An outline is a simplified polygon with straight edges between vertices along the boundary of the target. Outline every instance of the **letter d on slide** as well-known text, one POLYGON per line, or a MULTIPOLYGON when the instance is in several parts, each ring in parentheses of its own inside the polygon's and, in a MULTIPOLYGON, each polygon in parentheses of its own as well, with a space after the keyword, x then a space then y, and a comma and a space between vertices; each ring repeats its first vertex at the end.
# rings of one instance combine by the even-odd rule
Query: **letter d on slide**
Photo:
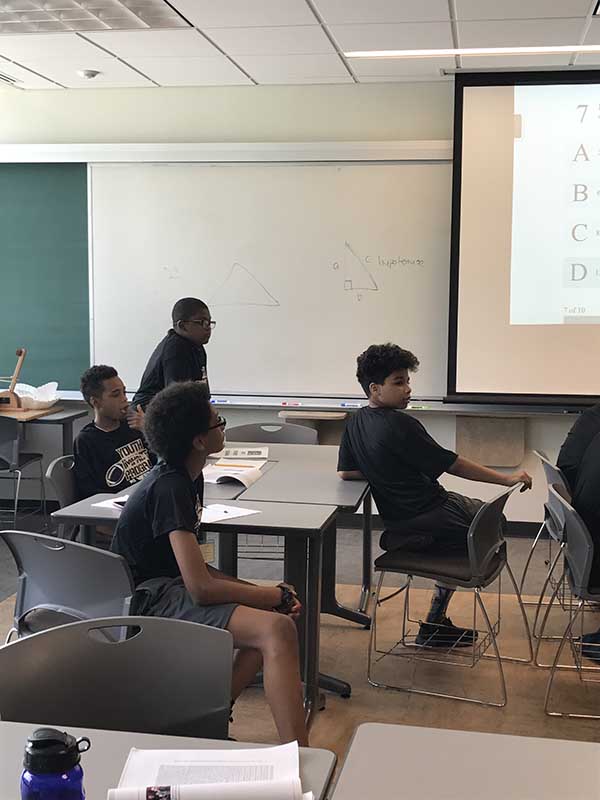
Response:
POLYGON ((571 274, 570 278, 571 282, 575 282, 584 280, 587 275, 587 269, 584 264, 576 263, 571 263, 571 274))

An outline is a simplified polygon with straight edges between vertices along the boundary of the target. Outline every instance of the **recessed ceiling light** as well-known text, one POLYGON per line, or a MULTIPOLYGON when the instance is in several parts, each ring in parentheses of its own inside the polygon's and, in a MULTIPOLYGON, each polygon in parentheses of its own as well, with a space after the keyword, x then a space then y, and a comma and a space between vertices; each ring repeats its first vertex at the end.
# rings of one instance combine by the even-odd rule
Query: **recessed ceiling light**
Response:
POLYGON ((600 53, 600 45, 558 45, 556 46, 524 47, 460 48, 436 49, 404 50, 388 50, 354 51, 345 52, 344 56, 350 58, 375 59, 434 58, 460 56, 466 57, 473 56, 496 56, 517 54, 538 55, 570 53, 600 53))

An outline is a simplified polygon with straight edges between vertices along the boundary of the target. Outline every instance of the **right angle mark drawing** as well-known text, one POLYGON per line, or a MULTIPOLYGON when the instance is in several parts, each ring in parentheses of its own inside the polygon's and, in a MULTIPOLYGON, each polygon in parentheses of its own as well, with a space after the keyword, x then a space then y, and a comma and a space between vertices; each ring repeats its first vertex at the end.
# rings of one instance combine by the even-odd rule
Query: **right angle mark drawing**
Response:
POLYGON ((224 280, 216 290, 209 301, 212 306, 251 306, 274 307, 280 306, 279 302, 252 273, 249 269, 236 261, 228 272, 224 280))
POLYGON ((344 269, 344 291, 351 291, 359 292, 368 291, 378 291, 378 286, 371 272, 367 266, 365 260, 360 257, 354 250, 349 242, 345 240, 345 251, 343 263, 344 269))

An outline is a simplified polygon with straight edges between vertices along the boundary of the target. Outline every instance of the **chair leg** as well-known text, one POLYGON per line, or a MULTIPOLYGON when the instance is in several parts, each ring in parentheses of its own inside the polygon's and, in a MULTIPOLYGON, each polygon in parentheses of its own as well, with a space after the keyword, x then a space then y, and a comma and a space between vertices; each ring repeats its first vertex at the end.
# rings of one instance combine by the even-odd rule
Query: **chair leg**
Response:
POLYGON ((20 470, 16 469, 13 473, 14 497, 13 526, 16 530, 17 527, 18 506, 20 491, 21 478, 22 474, 20 470))
POLYGON ((40 509, 43 516, 44 522, 44 530, 48 530, 48 523, 47 510, 45 488, 43 465, 41 458, 39 462, 40 474, 39 480, 40 484, 40 509))
POLYGON ((13 634, 17 634, 18 637, 18 632, 16 628, 14 626, 12 627, 11 627, 5 639, 5 645, 10 643, 10 642, 12 638, 13 634))
MULTIPOLYGON (((550 700, 554 679, 558 670, 563 670, 570 667, 569 665, 559 666, 559 662, 561 654, 567 641, 570 641, 573 628, 578 617, 582 612, 585 604, 583 600, 579 600, 577 607, 571 617, 562 637, 553 662, 546 690, 544 710, 548 716, 584 719, 592 719, 596 720, 600 719, 600 715, 584 714, 574 714, 566 712, 552 711, 550 708, 550 700)), ((577 669, 576 665, 573 669, 577 669)))
POLYGON ((367 677, 368 683, 374 686, 381 686, 372 680, 372 658, 377 646, 377 640, 376 636, 377 628, 377 611, 379 604, 379 598, 385 575, 385 571, 381 571, 375 593, 374 602, 372 613, 372 618, 369 641, 367 667, 367 677))
POLYGON ((534 657, 531 633, 528 620, 521 595, 520 590, 517 585, 515 578, 509 563, 507 561, 506 567, 510 580, 513 586, 521 614, 528 645, 529 655, 528 659, 506 656, 501 657, 504 661, 508 661, 516 663, 532 663, 534 657))
MULTIPOLYGON (((532 628, 533 638, 539 638, 536 633, 539 616, 541 609, 543 606, 543 601, 547 589, 564 548, 564 543, 561 544, 549 568, 538 600, 532 628)), ((557 586, 560 587, 560 580, 557 586)), ((557 592, 554 594, 557 596, 557 592)))
POLYGON ((498 703, 478 701, 473 700, 470 702, 478 702, 479 704, 497 707, 505 707, 507 700, 507 693, 505 677, 502 662, 494 629, 489 618, 485 605, 481 597, 481 590, 477 587, 474 591, 477 602, 487 626, 490 635, 493 648, 495 652, 495 658, 498 669, 500 683, 502 700, 498 703))
MULTIPOLYGON (((545 529, 545 520, 539 529, 537 534, 531 546, 523 571, 519 587, 519 592, 522 597, 527 573, 535 550, 545 529)), ((533 601, 528 601, 526 605, 534 604, 533 601)))
POLYGON ((543 634, 552 608, 560 590, 560 582, 554 590, 546 607, 537 639, 534 658, 534 665, 539 668, 546 669, 551 669, 553 664, 544 664, 539 661, 539 653, 542 642, 547 640, 551 637, 544 637, 543 634))

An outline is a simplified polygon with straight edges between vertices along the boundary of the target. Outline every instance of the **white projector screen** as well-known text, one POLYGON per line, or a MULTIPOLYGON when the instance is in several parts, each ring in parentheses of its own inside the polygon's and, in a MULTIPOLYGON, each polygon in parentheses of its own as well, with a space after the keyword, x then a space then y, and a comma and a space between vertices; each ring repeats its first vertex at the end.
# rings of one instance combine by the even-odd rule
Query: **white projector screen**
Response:
POLYGON ((519 398, 542 402, 579 396, 600 396, 599 344, 600 339, 600 75, 578 74, 533 73, 514 75, 474 75, 462 77, 457 86, 449 386, 449 395, 493 395, 501 399, 519 398))
POLYGON ((130 391, 136 388, 149 355, 170 326, 170 308, 179 297, 196 296, 207 301, 218 324, 207 348, 210 385, 214 394, 245 393, 254 395, 361 396, 355 376, 357 355, 372 343, 393 341, 417 353, 423 365, 414 380, 414 396, 442 397, 446 389, 451 177, 449 162, 356 163, 352 164, 157 164, 91 165, 91 276, 93 315, 93 360, 116 365, 130 391))

